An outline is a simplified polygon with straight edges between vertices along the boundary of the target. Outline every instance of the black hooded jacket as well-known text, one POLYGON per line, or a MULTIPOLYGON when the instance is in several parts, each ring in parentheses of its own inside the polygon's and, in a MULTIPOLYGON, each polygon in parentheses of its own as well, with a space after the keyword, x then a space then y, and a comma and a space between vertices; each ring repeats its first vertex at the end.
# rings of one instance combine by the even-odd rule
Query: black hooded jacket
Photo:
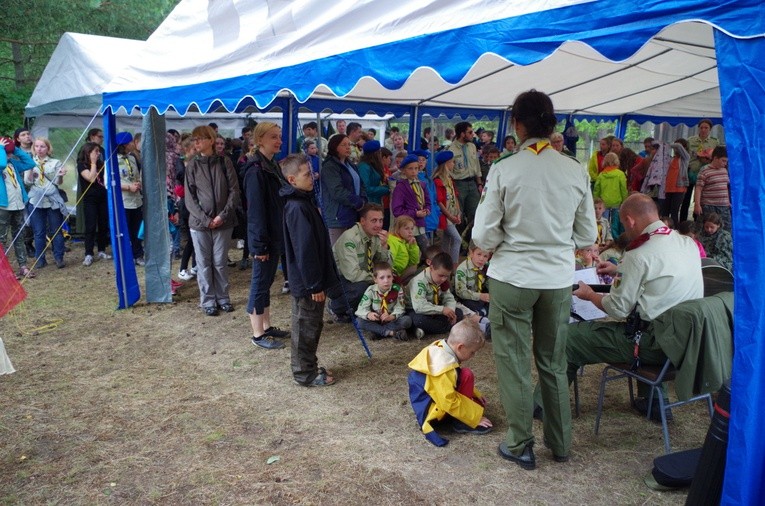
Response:
POLYGON ((289 273, 290 293, 297 298, 309 297, 313 294, 329 290, 339 282, 327 228, 315 203, 313 192, 307 192, 297 189, 290 185, 285 185, 280 190, 280 195, 284 200, 284 245, 287 261, 287 269, 289 273))

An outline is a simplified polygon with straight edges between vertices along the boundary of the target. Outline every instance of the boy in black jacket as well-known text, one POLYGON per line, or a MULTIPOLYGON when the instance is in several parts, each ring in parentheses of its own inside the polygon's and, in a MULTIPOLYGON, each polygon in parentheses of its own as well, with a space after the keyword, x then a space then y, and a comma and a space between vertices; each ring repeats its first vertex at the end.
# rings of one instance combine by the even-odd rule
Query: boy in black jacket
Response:
POLYGON ((294 154, 287 157, 282 163, 282 172, 290 186, 281 187, 280 194, 285 200, 284 215, 284 244, 290 276, 290 288, 293 298, 291 328, 291 365, 294 379, 299 384, 307 387, 332 385, 336 381, 326 369, 318 366, 316 352, 323 325, 323 317, 326 292, 338 290, 339 285, 327 229, 315 204, 313 189, 314 181, 309 161, 305 155, 294 154))

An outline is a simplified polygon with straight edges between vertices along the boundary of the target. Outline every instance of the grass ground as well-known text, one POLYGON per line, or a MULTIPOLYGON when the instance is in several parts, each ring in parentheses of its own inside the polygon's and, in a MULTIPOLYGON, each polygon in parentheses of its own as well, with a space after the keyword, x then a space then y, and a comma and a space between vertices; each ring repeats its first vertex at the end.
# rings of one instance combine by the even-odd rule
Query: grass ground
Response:
MULTIPOLYGON (((198 295, 195 282, 187 283, 171 305, 139 305, 127 310, 115 311, 113 264, 104 260, 83 268, 81 246, 75 244, 65 269, 48 266, 25 284, 29 298, 0 322, 0 333, 18 373, 0 377, 0 504, 629 504, 683 504, 685 492, 653 492, 643 484, 654 457, 664 453, 660 427, 638 416, 628 405, 626 385, 609 386, 600 436, 593 433, 600 365, 588 366, 580 383, 582 415, 574 420, 572 458, 568 464, 554 464, 549 451, 537 444, 538 469, 528 472, 497 457, 496 448, 507 428, 498 396, 491 346, 484 347, 471 364, 480 387, 489 399, 487 414, 495 423, 495 432, 485 436, 446 435, 452 442, 445 448, 433 447, 420 435, 407 399, 406 364, 426 342, 370 341, 374 359, 368 361, 350 325, 326 324, 319 350, 320 361, 337 375, 337 386, 309 389, 293 384, 289 367, 289 350, 267 351, 252 347, 245 306, 249 287, 249 271, 231 270, 231 293, 236 312, 211 319, 197 309, 198 295)), ((674 450, 700 446, 710 422, 699 404, 677 409, 670 431, 674 450)), ((280 278, 273 286, 272 312, 276 326, 289 327, 290 298, 279 294, 280 278)), ((541 423, 534 422, 535 436, 541 441, 541 423)))

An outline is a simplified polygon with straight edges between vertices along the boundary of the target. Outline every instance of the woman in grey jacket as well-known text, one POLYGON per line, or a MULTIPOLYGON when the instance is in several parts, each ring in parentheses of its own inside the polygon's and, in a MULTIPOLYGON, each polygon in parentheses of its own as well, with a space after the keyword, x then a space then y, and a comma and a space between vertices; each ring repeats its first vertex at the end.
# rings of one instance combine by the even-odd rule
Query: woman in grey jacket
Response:
POLYGON ((234 308, 230 301, 227 265, 227 253, 233 229, 237 222, 235 210, 240 201, 240 190, 235 170, 230 160, 226 157, 213 155, 213 150, 216 137, 215 131, 210 126, 200 126, 193 129, 192 136, 199 154, 190 161, 185 171, 185 201, 189 214, 189 221, 197 265, 197 278, 200 294, 200 304, 206 315, 217 316, 220 309, 226 312, 233 312, 234 308))

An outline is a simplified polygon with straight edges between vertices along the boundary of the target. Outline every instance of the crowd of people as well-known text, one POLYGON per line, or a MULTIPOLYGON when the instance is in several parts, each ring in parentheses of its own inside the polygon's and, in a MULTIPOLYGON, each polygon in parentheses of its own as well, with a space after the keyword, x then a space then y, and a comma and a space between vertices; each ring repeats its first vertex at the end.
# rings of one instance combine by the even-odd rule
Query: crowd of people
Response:
MULTIPOLYGON (((166 133, 168 214, 173 235, 172 255, 181 260, 178 277, 186 282, 196 278, 202 311, 210 317, 235 310, 229 294, 228 268, 237 264, 230 257, 232 237, 245 246, 240 269, 253 269, 247 306, 253 345, 265 349, 285 348, 281 339, 291 337, 293 379, 302 386, 328 386, 337 382, 331 371, 318 365, 317 351, 326 310, 336 323, 353 323, 371 339, 406 340, 448 334, 430 345, 409 364, 411 402, 425 437, 437 446, 447 443, 436 431, 445 420, 456 432, 484 434, 493 428, 471 371, 463 365, 490 339, 496 360, 501 401, 510 427, 498 453, 527 470, 534 468, 532 417, 543 417, 546 442, 558 463, 568 460, 571 443, 571 417, 568 390, 573 373, 583 364, 617 359, 632 353, 620 327, 599 323, 569 324, 573 270, 595 267, 604 282, 614 282, 610 295, 597 294, 583 284, 573 293, 619 319, 635 311, 646 323, 676 303, 701 296, 700 258, 707 256, 732 270, 731 218, 726 149, 710 136, 711 120, 701 120, 698 135, 668 143, 646 138, 644 152, 634 154, 619 138, 605 137, 585 168, 565 149, 550 98, 533 90, 519 95, 512 109, 513 136, 504 137, 500 150, 491 131, 474 132, 472 124, 464 121, 447 130, 444 144, 426 127, 416 149, 411 150, 395 127, 382 140, 356 122, 337 121, 335 133, 325 139, 314 121, 303 125, 297 153, 277 161, 282 145, 282 128, 267 121, 245 128, 234 142, 219 135, 214 124, 196 127, 189 135, 170 130, 166 133), (270 292, 280 265, 285 281, 281 292, 292 294, 291 329, 284 330, 272 325, 270 292), (531 382, 531 357, 540 376, 536 395, 531 382)), ((53 155, 50 142, 21 128, 12 138, 0 138, 4 183, 0 188, 0 238, 5 248, 13 237, 19 276, 34 277, 20 230, 28 223, 33 232, 35 269, 45 267, 48 246, 58 267, 65 267, 62 228, 66 214, 65 195, 58 190, 66 171, 53 155)), ((107 257, 108 218, 101 130, 93 129, 77 158, 78 191, 85 231, 84 267, 107 257)), ((139 231, 142 221, 141 139, 123 131, 116 139, 122 193, 134 261, 141 267, 146 261, 139 231)), ((645 348, 645 362, 661 363, 661 350, 645 348)))

